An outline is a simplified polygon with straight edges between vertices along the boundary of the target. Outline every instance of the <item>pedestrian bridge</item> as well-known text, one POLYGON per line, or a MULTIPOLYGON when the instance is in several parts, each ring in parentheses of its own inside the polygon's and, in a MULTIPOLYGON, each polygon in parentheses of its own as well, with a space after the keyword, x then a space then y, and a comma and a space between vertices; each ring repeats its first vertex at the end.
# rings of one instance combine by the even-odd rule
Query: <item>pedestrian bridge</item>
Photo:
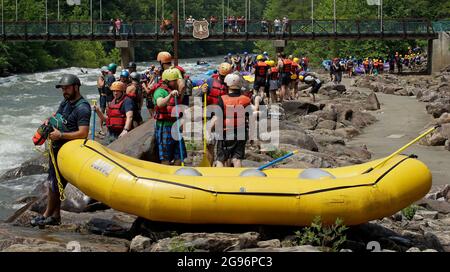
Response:
MULTIPOLYGON (((210 34, 206 40, 215 41, 224 41, 289 40, 333 39, 340 40, 386 39, 396 40, 413 39, 436 39, 439 31, 450 31, 450 20, 432 22, 420 19, 385 19, 382 23, 378 20, 312 20, 291 20, 289 25, 278 28, 270 23, 266 26, 262 26, 261 21, 248 21, 231 30, 222 23, 209 26, 210 34)), ((122 24, 120 31, 111 31, 109 22, 97 21, 4 21, 0 27, 1 39, 5 41, 47 41, 70 40, 88 40, 111 41, 119 40, 138 41, 173 41, 173 29, 163 32, 160 27, 161 21, 146 21, 136 21, 122 24)), ((184 26, 184 23, 180 22, 179 31, 179 41, 186 41, 196 40, 192 34, 192 29, 184 26)))

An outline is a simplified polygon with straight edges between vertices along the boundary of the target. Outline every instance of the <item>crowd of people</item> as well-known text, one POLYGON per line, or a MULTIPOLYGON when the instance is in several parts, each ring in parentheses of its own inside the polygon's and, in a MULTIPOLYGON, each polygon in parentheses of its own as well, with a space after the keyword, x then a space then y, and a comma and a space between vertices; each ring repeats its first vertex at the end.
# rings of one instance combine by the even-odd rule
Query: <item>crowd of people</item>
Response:
MULTIPOLYGON (((50 148, 49 177, 48 201, 45 213, 30 220, 33 226, 55 225, 60 224, 61 193, 67 182, 59 173, 55 163, 60 147, 69 140, 88 138, 92 110, 99 117, 101 125, 99 133, 105 132, 105 143, 107 144, 125 135, 144 122, 141 112, 144 102, 149 112, 149 117, 155 119, 154 138, 160 163, 167 165, 183 165, 187 155, 183 134, 183 124, 179 124, 184 109, 192 107, 195 96, 202 98, 207 107, 215 107, 221 110, 221 116, 211 112, 202 117, 210 122, 207 133, 201 137, 207 138, 207 159, 217 167, 241 167, 245 154, 246 145, 249 141, 250 117, 259 115, 262 106, 295 99, 302 95, 301 90, 308 90, 314 103, 323 81, 319 75, 310 71, 308 56, 296 57, 282 52, 272 56, 265 52, 258 54, 227 54, 211 76, 199 84, 193 82, 185 69, 174 65, 172 55, 164 50, 157 55, 158 66, 152 65, 142 73, 138 73, 136 63, 131 62, 116 76, 118 66, 114 63, 101 67, 97 82, 97 86, 100 98, 99 105, 90 105, 80 93, 81 81, 77 76, 65 73, 55 87, 62 90, 64 99, 56 112, 64 119, 65 129, 54 128, 47 138, 51 140, 50 148), (246 114, 235 114, 240 107, 245 108, 246 114), (174 137, 173 129, 179 137, 174 137)), ((357 67, 362 66, 365 74, 378 74, 384 71, 385 60, 381 58, 369 58, 357 60, 352 57, 340 59, 335 57, 328 65, 333 82, 340 83, 344 72, 351 76, 357 67)), ((407 66, 423 61, 421 53, 411 50, 403 56, 396 52, 390 57, 388 63, 393 60, 407 66)))
POLYGON ((405 54, 400 54, 397 52, 393 53, 386 57, 381 56, 360 58, 353 57, 335 58, 331 60, 326 60, 321 63, 323 67, 330 72, 331 79, 335 82, 340 83, 343 74, 347 75, 351 77, 356 74, 365 75, 374 75, 376 76, 387 72, 392 73, 396 72, 400 74, 404 71, 404 68, 414 71, 418 68, 421 68, 427 60, 426 55, 417 47, 412 50, 410 46, 405 54))

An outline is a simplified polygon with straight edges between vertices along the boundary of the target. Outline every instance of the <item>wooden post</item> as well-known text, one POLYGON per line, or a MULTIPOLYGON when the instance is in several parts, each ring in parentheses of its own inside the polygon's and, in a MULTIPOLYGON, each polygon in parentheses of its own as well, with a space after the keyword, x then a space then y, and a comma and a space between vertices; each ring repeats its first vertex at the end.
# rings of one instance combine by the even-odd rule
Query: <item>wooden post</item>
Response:
POLYGON ((178 64, 178 44, 179 38, 178 23, 178 19, 177 12, 173 12, 174 24, 173 22, 174 28, 174 47, 173 45, 174 53, 174 65, 177 66, 178 64))

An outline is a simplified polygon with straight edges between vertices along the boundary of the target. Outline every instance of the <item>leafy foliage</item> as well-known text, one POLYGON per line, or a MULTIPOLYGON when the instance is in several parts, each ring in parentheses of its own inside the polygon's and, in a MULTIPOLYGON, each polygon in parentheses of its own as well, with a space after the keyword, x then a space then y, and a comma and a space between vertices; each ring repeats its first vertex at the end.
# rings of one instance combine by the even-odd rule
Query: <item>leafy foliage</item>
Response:
POLYGON ((411 205, 405 208, 401 211, 402 215, 406 217, 408 220, 412 220, 415 214, 418 209, 418 206, 416 205, 411 205))
POLYGON ((345 232, 348 228, 343 223, 343 219, 337 218, 334 224, 330 226, 325 226, 322 224, 320 216, 314 217, 314 219, 310 227, 305 227, 303 230, 295 232, 297 245, 305 245, 320 246, 324 250, 337 251, 340 247, 346 240, 345 232))

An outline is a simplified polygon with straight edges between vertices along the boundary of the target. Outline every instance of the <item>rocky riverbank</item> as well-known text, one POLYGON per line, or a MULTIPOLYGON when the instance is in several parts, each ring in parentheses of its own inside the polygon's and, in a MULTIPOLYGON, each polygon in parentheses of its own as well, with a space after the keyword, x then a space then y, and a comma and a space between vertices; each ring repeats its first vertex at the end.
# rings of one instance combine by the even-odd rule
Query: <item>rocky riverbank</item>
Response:
MULTIPOLYGON (((29 225, 30 219, 45 208, 45 188, 44 179, 31 195, 18 199, 16 204, 25 205, 0 226, 0 251, 125 251, 144 252, 175 251, 263 251, 274 252, 327 251, 331 250, 352 251, 382 250, 389 251, 450 251, 450 186, 435 186, 426 197, 407 209, 392 216, 334 233, 326 233, 326 229, 289 227, 259 226, 198 226, 150 222, 109 208, 87 197, 71 185, 66 188, 67 199, 63 204, 62 225, 43 229, 33 228, 29 225), (329 239, 342 239, 337 247, 330 244, 320 248, 317 241, 305 239, 305 234, 311 234, 321 241, 329 239), (336 234, 336 238, 327 237, 336 234)), ((377 120, 372 113, 379 112, 381 106, 375 92, 392 92, 400 95, 407 94, 438 97, 428 103, 442 103, 444 110, 448 86, 448 70, 438 76, 418 78, 387 75, 378 78, 366 77, 355 80, 351 86, 325 84, 319 93, 317 103, 313 103, 303 90, 297 101, 287 101, 280 105, 280 124, 278 133, 280 144, 275 151, 265 151, 258 142, 248 144, 246 158, 243 163, 245 167, 255 167, 272 160, 279 155, 300 148, 300 153, 287 159, 275 167, 298 168, 321 167, 336 167, 365 162, 371 159, 371 154, 364 145, 359 146, 347 145, 350 140, 360 134, 366 126, 373 124, 377 120), (359 87, 371 88, 374 92, 369 93, 360 91, 359 87)), ((152 127, 150 122, 109 146, 116 150, 137 158, 148 158, 151 145, 150 136, 152 127)), ((7 172, 0 177, 0 183, 23 176, 45 173, 47 158, 29 160, 20 167, 7 172)), ((186 165, 198 165, 202 157, 201 142, 191 142, 186 165)), ((442 112, 435 121, 446 124, 450 122, 443 122, 448 114, 440 108, 442 112)))
POLYGON ((374 93, 380 92, 388 94, 403 96, 415 96, 421 102, 425 102, 425 106, 426 110, 434 119, 427 127, 435 125, 440 125, 442 126, 419 142, 424 145, 433 146, 443 146, 450 151, 450 67, 447 67, 439 73, 432 76, 401 76, 390 74, 386 74, 376 77, 372 76, 360 77, 352 82, 352 86, 359 87, 370 88, 374 93))

